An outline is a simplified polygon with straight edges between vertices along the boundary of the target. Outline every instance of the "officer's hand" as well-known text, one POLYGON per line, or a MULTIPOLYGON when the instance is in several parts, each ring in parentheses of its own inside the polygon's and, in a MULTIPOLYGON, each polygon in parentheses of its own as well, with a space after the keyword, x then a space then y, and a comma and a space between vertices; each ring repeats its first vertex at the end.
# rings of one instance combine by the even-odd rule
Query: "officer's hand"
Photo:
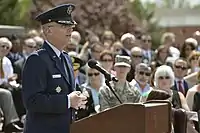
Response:
POLYGON ((79 91, 75 91, 73 92, 68 95, 70 99, 70 107, 77 109, 78 109, 81 104, 82 102, 83 104, 83 100, 84 101, 88 98, 80 94, 82 93, 79 91))

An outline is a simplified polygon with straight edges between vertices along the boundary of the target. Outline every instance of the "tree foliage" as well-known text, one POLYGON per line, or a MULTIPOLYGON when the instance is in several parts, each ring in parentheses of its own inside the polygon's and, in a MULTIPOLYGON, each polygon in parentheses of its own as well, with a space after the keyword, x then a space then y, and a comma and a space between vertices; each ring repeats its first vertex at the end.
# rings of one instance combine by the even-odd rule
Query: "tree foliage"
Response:
POLYGON ((27 25, 30 21, 29 15, 29 11, 31 3, 31 1, 29 0, 1 0, 0 3, 0 24, 7 25, 27 25))
MULTIPOLYGON (((140 22, 138 18, 131 14, 128 10, 126 6, 126 1, 124 0, 82 0, 84 1, 76 0, 71 1, 69 0, 63 0, 62 4, 63 3, 67 3, 71 2, 76 4, 76 9, 73 15, 78 24, 77 26, 77 30, 79 30, 83 36, 84 37, 87 33, 87 31, 91 31, 100 36, 101 36, 105 29, 106 30, 110 30, 114 32, 117 37, 118 37, 127 32, 134 32, 135 27, 139 26, 140 22)), ((45 3, 45 0, 34 0, 35 6, 37 6, 36 10, 43 10, 43 8, 41 2, 45 3)), ((52 5, 57 5, 56 1, 51 0, 53 1, 50 2, 54 4, 52 5)), ((53 6, 49 4, 49 7, 53 6)))
POLYGON ((160 45, 160 40, 161 36, 164 31, 158 24, 159 20, 155 20, 154 18, 155 10, 157 7, 156 3, 153 3, 149 2, 143 3, 139 0, 134 0, 134 1, 129 3, 128 5, 130 12, 139 18, 142 23, 142 29, 145 30, 143 31, 148 33, 152 36, 153 46, 154 47, 158 47, 156 46, 160 45))

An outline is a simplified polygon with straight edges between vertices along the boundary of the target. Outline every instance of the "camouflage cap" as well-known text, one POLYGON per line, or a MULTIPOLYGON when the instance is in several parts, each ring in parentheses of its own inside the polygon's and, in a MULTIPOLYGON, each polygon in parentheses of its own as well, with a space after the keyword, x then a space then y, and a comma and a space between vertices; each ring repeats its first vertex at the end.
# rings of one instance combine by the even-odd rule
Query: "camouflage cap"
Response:
POLYGON ((129 56, 125 56, 117 55, 115 58, 115 62, 114 66, 122 66, 131 67, 131 64, 130 66, 131 62, 131 58, 129 56))

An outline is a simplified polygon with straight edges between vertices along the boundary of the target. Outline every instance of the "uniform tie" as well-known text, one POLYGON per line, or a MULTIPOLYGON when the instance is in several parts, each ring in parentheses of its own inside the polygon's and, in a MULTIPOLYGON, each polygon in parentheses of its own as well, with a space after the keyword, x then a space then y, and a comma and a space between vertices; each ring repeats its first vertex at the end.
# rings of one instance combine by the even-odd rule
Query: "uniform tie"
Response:
POLYGON ((60 59, 63 72, 66 74, 67 78, 67 80, 68 78, 70 83, 71 81, 70 71, 68 65, 66 61, 66 59, 63 54, 62 52, 60 55, 60 59))

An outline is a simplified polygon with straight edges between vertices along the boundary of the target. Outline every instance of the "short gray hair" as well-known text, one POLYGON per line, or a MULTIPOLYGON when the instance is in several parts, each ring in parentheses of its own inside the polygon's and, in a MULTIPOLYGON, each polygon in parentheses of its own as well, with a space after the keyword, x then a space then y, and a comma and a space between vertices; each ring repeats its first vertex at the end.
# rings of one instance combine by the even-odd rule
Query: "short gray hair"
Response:
POLYGON ((161 76, 169 76, 171 81, 171 83, 170 87, 171 87, 175 84, 174 83, 175 78, 174 73, 171 67, 166 65, 161 65, 163 66, 158 67, 156 70, 154 78, 154 86, 157 87, 158 87, 158 78, 161 76))

